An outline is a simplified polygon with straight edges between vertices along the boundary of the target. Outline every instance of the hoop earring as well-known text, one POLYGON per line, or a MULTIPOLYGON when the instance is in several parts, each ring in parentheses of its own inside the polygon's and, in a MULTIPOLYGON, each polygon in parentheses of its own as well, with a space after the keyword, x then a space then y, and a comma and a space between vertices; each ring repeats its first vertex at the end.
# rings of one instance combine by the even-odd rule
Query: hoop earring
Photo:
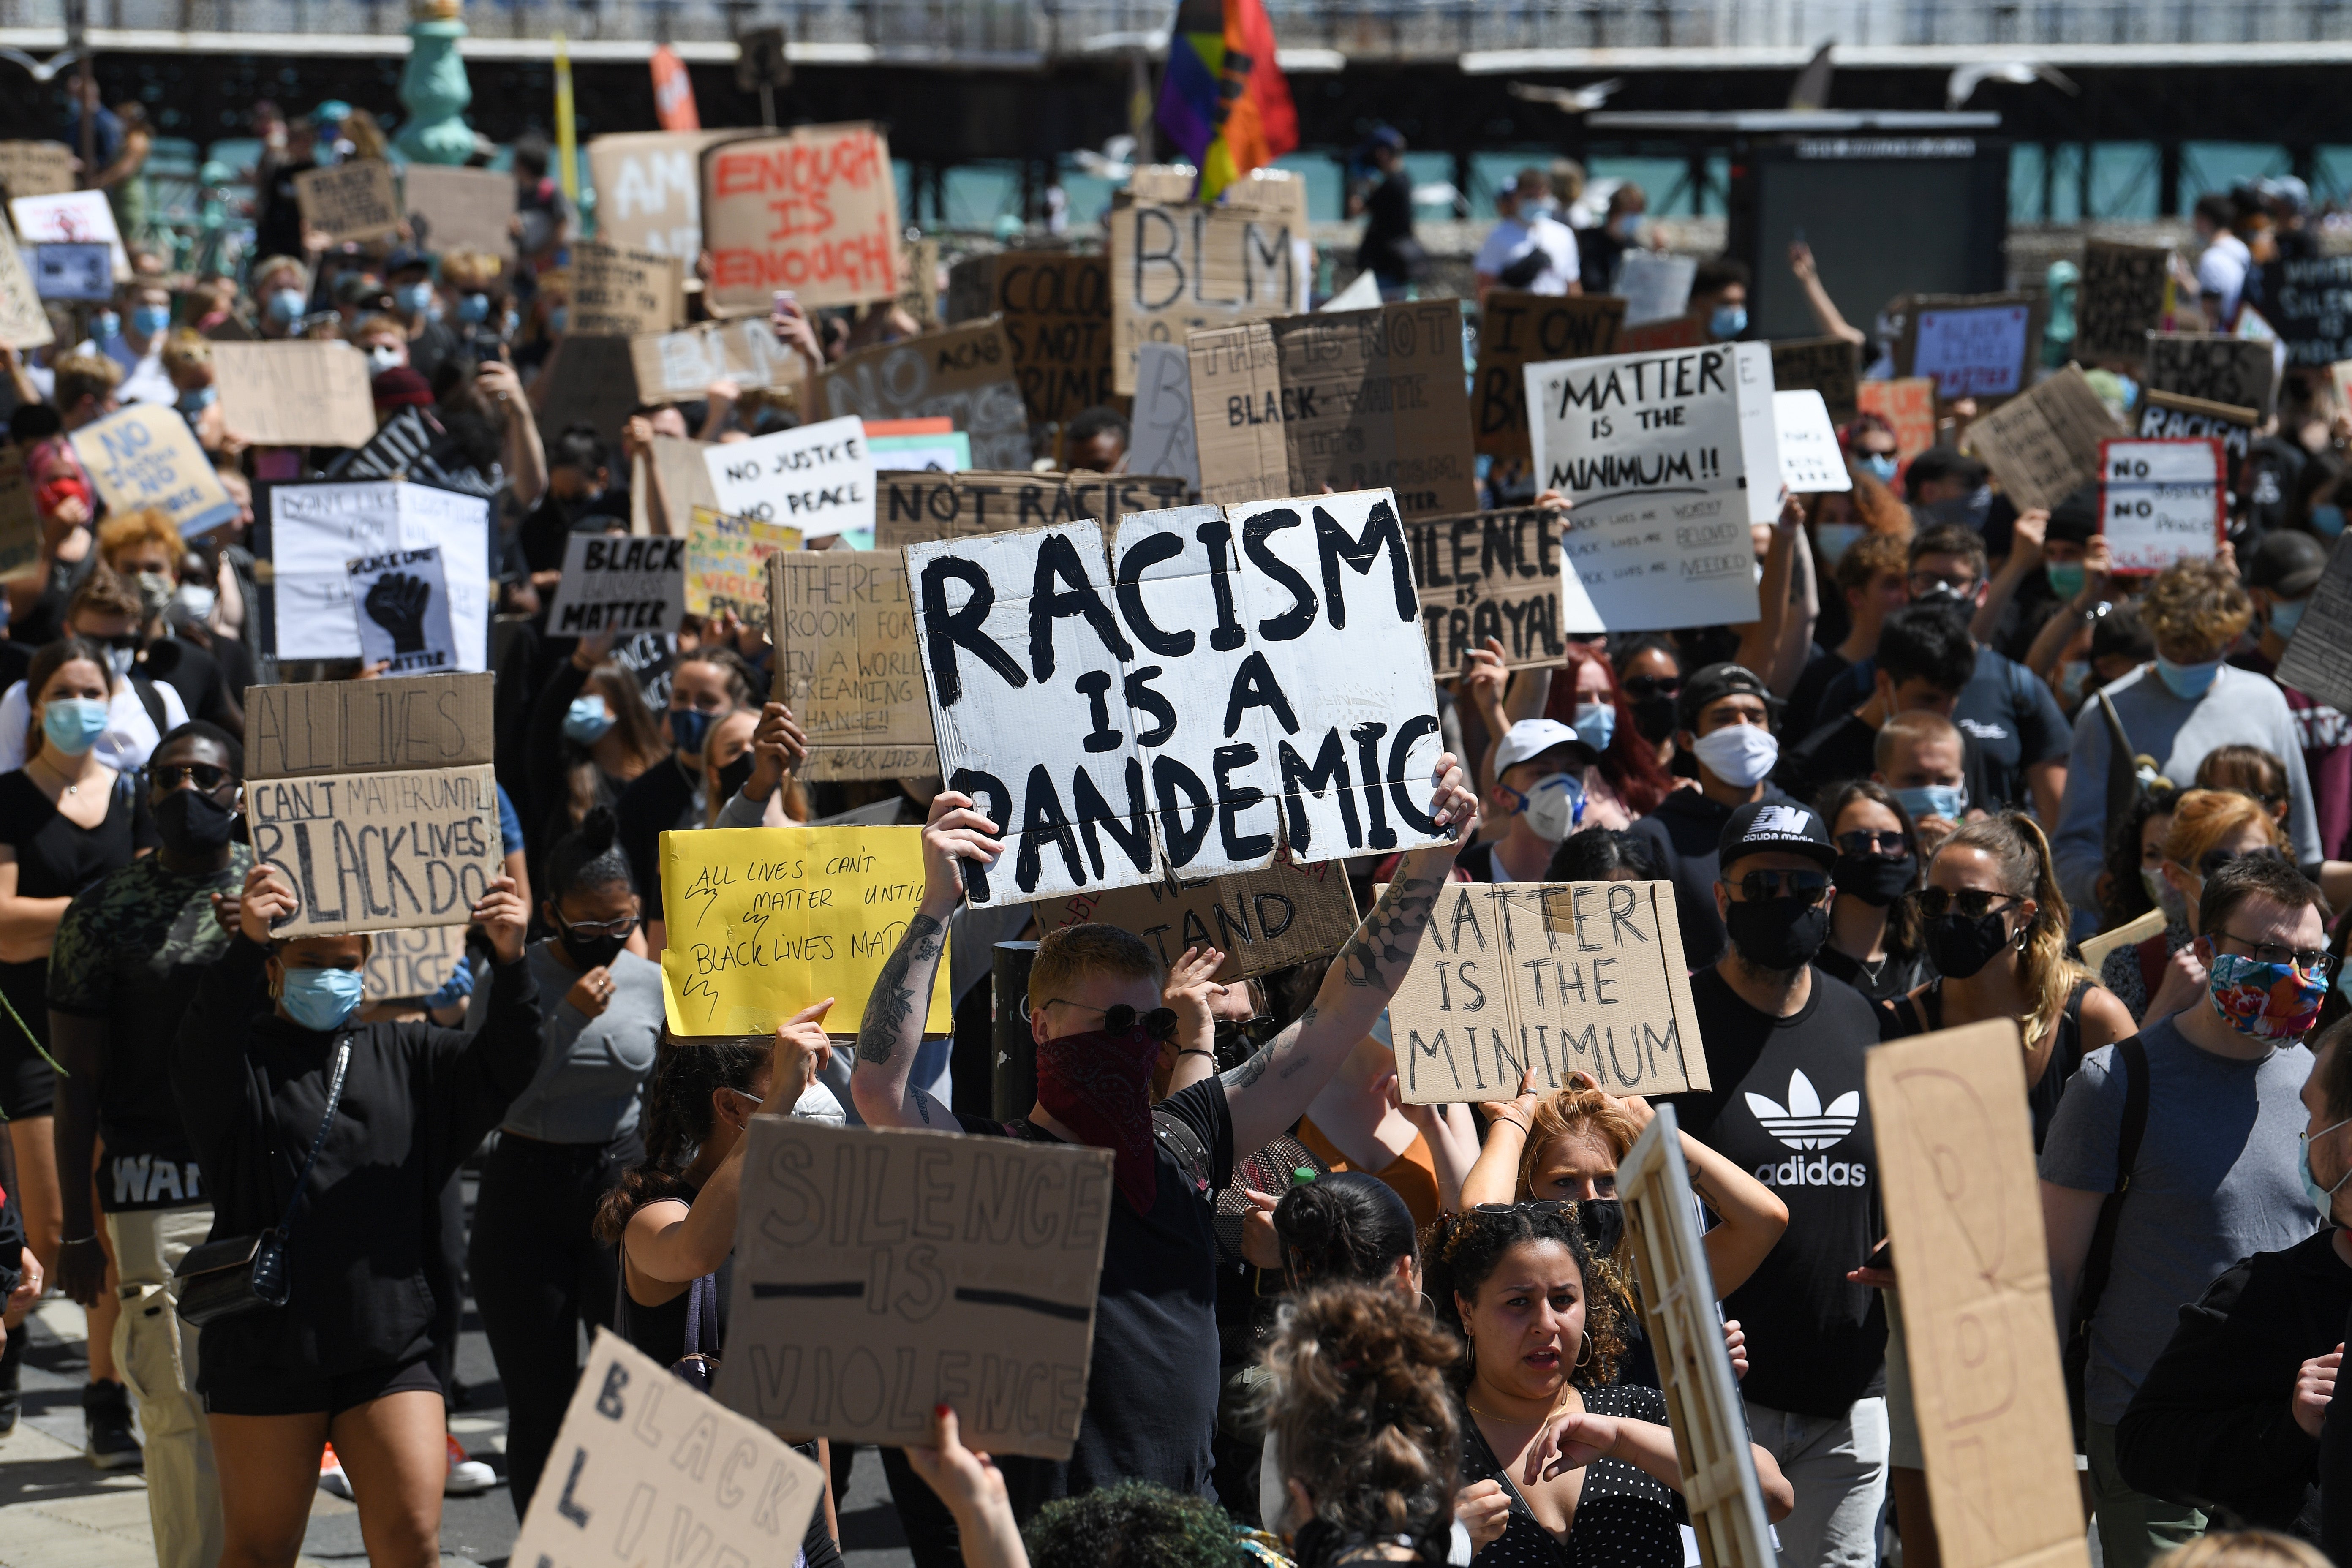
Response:
POLYGON ((1580 1358, 1573 1363, 1573 1370, 1582 1370, 1591 1364, 1593 1342, 1590 1335, 1583 1335, 1580 1358))

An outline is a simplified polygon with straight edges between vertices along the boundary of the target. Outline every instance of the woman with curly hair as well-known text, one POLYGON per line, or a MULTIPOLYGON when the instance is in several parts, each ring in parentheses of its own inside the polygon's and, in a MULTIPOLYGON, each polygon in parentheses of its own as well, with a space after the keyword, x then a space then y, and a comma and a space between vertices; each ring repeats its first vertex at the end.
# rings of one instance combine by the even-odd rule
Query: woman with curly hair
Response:
MULTIPOLYGON (((1479 1568, 1676 1568, 1685 1560, 1683 1479, 1664 1397, 1657 1390, 1615 1381, 1623 1347, 1618 1292, 1591 1252, 1570 1205, 1536 1203, 1510 1206, 1483 1205, 1454 1222, 1432 1263, 1431 1289, 1442 1318, 1459 1329, 1468 1347, 1454 1373, 1463 1413, 1461 1476, 1468 1509, 1498 1508, 1504 1527, 1477 1552, 1479 1568)), ((1794 1497, 1771 1454, 1750 1444, 1769 1517, 1786 1518, 1794 1497)), ((1465 1522, 1475 1541, 1491 1530, 1491 1521, 1475 1515, 1465 1522)))

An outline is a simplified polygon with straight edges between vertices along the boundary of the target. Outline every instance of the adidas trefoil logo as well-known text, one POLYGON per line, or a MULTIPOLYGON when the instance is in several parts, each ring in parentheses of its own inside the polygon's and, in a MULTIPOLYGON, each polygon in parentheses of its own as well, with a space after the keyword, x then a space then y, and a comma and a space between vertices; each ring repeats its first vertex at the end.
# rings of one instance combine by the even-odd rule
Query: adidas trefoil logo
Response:
POLYGON ((1765 1129, 1788 1148, 1801 1152, 1831 1148, 1853 1131, 1862 1111, 1859 1091, 1849 1090, 1823 1108, 1814 1086, 1801 1069, 1791 1073, 1786 1108, 1768 1098, 1749 1091, 1745 1097, 1749 1109, 1765 1129))

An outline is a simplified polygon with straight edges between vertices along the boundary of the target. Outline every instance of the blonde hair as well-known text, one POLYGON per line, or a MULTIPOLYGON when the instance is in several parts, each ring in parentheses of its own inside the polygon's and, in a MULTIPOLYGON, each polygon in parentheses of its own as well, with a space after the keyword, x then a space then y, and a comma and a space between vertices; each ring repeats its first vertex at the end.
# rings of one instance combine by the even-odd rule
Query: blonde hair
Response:
POLYGON ((1061 995, 1080 975, 1104 972, 1122 978, 1151 980, 1157 985, 1164 977, 1164 969, 1151 946, 1138 936, 1113 925, 1087 921, 1047 932, 1042 937, 1033 961, 1029 981, 1030 1006, 1034 1009, 1061 995))
POLYGON ((2179 796, 2161 850, 2166 859, 2194 872, 2202 858, 2225 840, 2242 833, 2250 826, 2260 826, 2272 847, 2284 847, 2284 837, 2277 823, 2259 799, 2232 789, 2191 789, 2179 796))
POLYGON ((443 282, 458 291, 485 290, 502 277, 504 267, 503 259, 474 247, 460 247, 446 252, 442 258, 441 274, 443 282))
POLYGON ((2330 1568, 2329 1560, 2314 1547, 2298 1539, 2265 1529, 2212 1531, 2173 1549, 2155 1559, 2151 1568, 2330 1568))
POLYGON ((1945 716, 1925 708, 1893 712, 1883 723, 1874 742, 1873 759, 1875 771, 1885 773, 1898 751, 1906 744, 1916 746, 1935 743, 1949 743, 1959 751, 1965 764, 1965 747, 1957 726, 1945 716))
POLYGON ((2182 560, 2157 574, 2143 600, 2141 618, 2158 646, 2191 647, 2217 654, 2246 630, 2252 617, 2252 603, 2233 570, 2216 561, 2182 560))
POLYGON ((1639 1129, 1622 1107, 1597 1089, 1561 1088, 1541 1098, 1532 1116, 1520 1163, 1517 1192, 1522 1200, 1537 1196, 1531 1186, 1548 1146, 1558 1139, 1580 1137, 1589 1131, 1598 1134, 1610 1149, 1613 1161, 1621 1162, 1639 1136, 1639 1129))
POLYGON ((212 364, 212 342, 191 328, 182 327, 173 330, 165 341, 161 353, 162 363, 167 372, 182 371, 212 364))
POLYGON ((2022 1020, 2027 1051, 2053 1029, 2076 984, 2090 977, 2087 970, 2067 955, 2070 911, 2055 878, 2049 844, 2039 826, 2029 816, 2011 810, 1993 818, 1969 823, 1950 834, 1936 850, 1937 858, 1957 847, 1978 849, 1994 861, 2003 891, 2014 897, 2032 898, 2038 906, 2020 957, 2032 1009, 2022 1020))

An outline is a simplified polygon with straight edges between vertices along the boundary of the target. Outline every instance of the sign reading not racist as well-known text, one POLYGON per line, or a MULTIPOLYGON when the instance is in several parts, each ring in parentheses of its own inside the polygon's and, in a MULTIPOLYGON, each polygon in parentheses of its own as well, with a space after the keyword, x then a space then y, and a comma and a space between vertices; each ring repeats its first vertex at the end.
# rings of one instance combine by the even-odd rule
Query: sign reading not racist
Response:
POLYGON ((1390 492, 1370 490, 1256 503, 1139 513, 1121 521, 1114 563, 1095 521, 908 546, 908 564, 943 773, 1000 826, 1007 849, 993 868, 963 863, 968 896, 979 905, 1263 868, 1283 845, 1299 864, 1448 840, 1425 807, 1442 741, 1407 542, 1390 492))

